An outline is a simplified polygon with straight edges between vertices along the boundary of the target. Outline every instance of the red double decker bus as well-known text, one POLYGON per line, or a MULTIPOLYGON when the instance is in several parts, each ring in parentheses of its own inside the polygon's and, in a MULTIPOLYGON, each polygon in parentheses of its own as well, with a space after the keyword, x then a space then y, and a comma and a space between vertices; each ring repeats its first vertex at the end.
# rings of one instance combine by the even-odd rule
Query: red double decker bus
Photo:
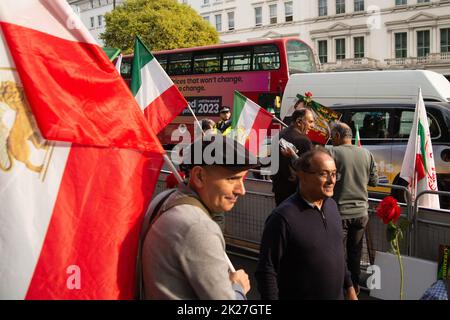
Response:
MULTIPOLYGON (((237 43, 224 44, 208 46, 153 52, 155 57, 185 97, 199 119, 209 118, 217 122, 219 114, 219 109, 223 106, 233 107, 233 97, 235 89, 273 113, 279 114, 280 100, 290 74, 316 72, 317 67, 312 50, 308 45, 298 38, 289 37, 276 39, 237 43)), ((193 117, 187 109, 158 135, 163 144, 172 144, 171 137, 173 131, 180 129, 193 131, 193 117)), ((131 74, 132 55, 123 58, 121 74, 128 81, 131 74)))

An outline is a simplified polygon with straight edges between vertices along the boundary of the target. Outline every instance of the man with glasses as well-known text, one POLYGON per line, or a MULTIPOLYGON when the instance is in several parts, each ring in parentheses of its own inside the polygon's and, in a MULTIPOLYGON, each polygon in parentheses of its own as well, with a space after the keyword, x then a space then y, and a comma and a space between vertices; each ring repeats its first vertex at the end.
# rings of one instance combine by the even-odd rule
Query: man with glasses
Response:
POLYGON ((266 222, 261 242, 259 260, 256 273, 256 279, 262 299, 318 299, 322 300, 335 299, 357 299, 345 261, 343 248, 341 219, 336 203, 332 198, 337 173, 335 163, 328 151, 322 147, 316 147, 304 154, 293 163, 298 177, 300 188, 280 205, 274 209, 266 222))
POLYGON ((356 292, 359 293, 360 267, 361 254, 365 229, 369 220, 368 213, 368 186, 376 186, 378 182, 378 176, 376 164, 373 156, 367 149, 352 145, 352 129, 346 124, 341 122, 337 122, 332 126, 331 133, 331 137, 333 145, 330 152, 334 159, 336 164, 337 170, 340 176, 335 185, 333 198, 337 202, 342 219, 342 223, 344 235, 344 248, 346 252, 347 263, 356 292))

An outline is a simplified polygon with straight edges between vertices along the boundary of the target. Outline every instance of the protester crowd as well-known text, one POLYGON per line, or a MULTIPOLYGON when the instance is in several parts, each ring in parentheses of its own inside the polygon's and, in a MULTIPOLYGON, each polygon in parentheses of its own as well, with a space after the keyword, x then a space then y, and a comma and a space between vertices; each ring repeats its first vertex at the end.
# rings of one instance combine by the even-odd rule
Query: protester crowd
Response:
MULTIPOLYGON (((313 113, 302 105, 296 109, 292 115, 290 125, 282 130, 276 138, 288 141, 279 148, 279 170, 272 178, 276 207, 268 217, 262 234, 259 259, 256 272, 256 285, 262 299, 343 299, 356 300, 359 293, 360 261, 364 231, 368 221, 368 186, 376 186, 378 179, 377 170, 373 155, 365 148, 352 145, 352 131, 345 123, 337 122, 332 124, 330 139, 334 146, 327 148, 313 143, 307 135, 314 125, 313 113)), ((225 213, 233 208, 238 198, 245 195, 244 181, 249 169, 260 167, 260 161, 243 146, 227 134, 231 127, 231 114, 228 106, 220 109, 220 121, 216 124, 210 119, 201 119, 202 138, 196 140, 185 150, 182 166, 186 179, 176 187, 155 198, 149 208, 142 244, 142 261, 141 298, 152 299, 245 299, 250 288, 249 277, 244 270, 234 270, 225 253, 225 241, 223 235, 225 213), (213 162, 205 160, 204 151, 215 149, 213 162), (230 152, 235 161, 229 162, 230 152), (201 156, 194 157, 197 151, 201 156)), ((173 188, 176 184, 173 175, 167 179, 168 187, 173 188)))

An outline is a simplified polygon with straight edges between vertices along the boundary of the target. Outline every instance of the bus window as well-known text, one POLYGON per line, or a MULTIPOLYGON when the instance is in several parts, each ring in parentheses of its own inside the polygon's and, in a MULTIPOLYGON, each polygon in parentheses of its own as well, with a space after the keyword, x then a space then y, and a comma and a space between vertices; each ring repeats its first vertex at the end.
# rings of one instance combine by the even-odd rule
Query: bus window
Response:
POLYGON ((165 71, 167 71, 167 57, 166 55, 162 55, 158 56, 155 55, 155 59, 156 58, 158 62, 165 71))
POLYGON ((194 74, 201 73, 215 73, 220 72, 220 54, 216 53, 212 53, 214 54, 203 54, 194 56, 194 67, 193 72, 194 74))
POLYGON ((253 70, 275 70, 280 68, 280 57, 278 49, 275 45, 260 45, 254 47, 253 70))
POLYGON ((170 58, 168 66, 168 74, 171 75, 183 75, 190 74, 191 72, 191 57, 192 57, 191 53, 181 53, 179 54, 174 54, 170 55, 170 58))
POLYGON ((287 57, 289 69, 289 74, 299 73, 303 73, 316 72, 315 62, 314 61, 314 57, 310 48, 305 44, 300 41, 296 40, 291 40, 287 42, 286 52, 287 50, 287 57))
POLYGON ((251 68, 251 52, 249 49, 230 52, 223 52, 223 71, 249 71, 251 68))

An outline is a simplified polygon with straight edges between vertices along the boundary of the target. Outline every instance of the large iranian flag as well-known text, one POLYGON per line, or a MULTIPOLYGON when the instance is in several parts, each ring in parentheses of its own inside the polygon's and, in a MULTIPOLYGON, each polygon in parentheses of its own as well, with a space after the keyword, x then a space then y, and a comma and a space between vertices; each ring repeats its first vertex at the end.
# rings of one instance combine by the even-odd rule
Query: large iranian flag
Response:
POLYGON ((273 115, 261 107, 260 106, 237 91, 235 91, 234 96, 232 123, 232 128, 236 139, 255 155, 258 155, 261 146, 264 140, 267 135, 267 131, 273 119, 273 115))
MULTIPOLYGON (((421 90, 419 90, 418 98, 414 115, 414 118, 409 138, 408 143, 401 170, 400 177, 408 182, 413 199, 422 191, 430 190, 437 191, 437 182, 436 169, 434 160, 427 115, 423 99, 421 90)), ((437 195, 427 194, 420 197, 418 202, 419 206, 438 209, 440 208, 439 198, 437 195)))
POLYGON ((137 247, 143 213, 152 195, 162 162, 163 150, 130 92, 110 61, 89 35, 65 1, 61 0, 1 0, 0 5, 0 283, 0 299, 130 299, 134 297, 137 247), (43 136, 59 142, 46 140, 43 136))
POLYGON ((188 106, 187 102, 167 74, 147 48, 142 42, 138 36, 135 40, 134 55, 132 69, 132 77, 130 87, 132 92, 141 108, 144 112, 154 132, 158 133, 176 117, 180 113, 188 106))

